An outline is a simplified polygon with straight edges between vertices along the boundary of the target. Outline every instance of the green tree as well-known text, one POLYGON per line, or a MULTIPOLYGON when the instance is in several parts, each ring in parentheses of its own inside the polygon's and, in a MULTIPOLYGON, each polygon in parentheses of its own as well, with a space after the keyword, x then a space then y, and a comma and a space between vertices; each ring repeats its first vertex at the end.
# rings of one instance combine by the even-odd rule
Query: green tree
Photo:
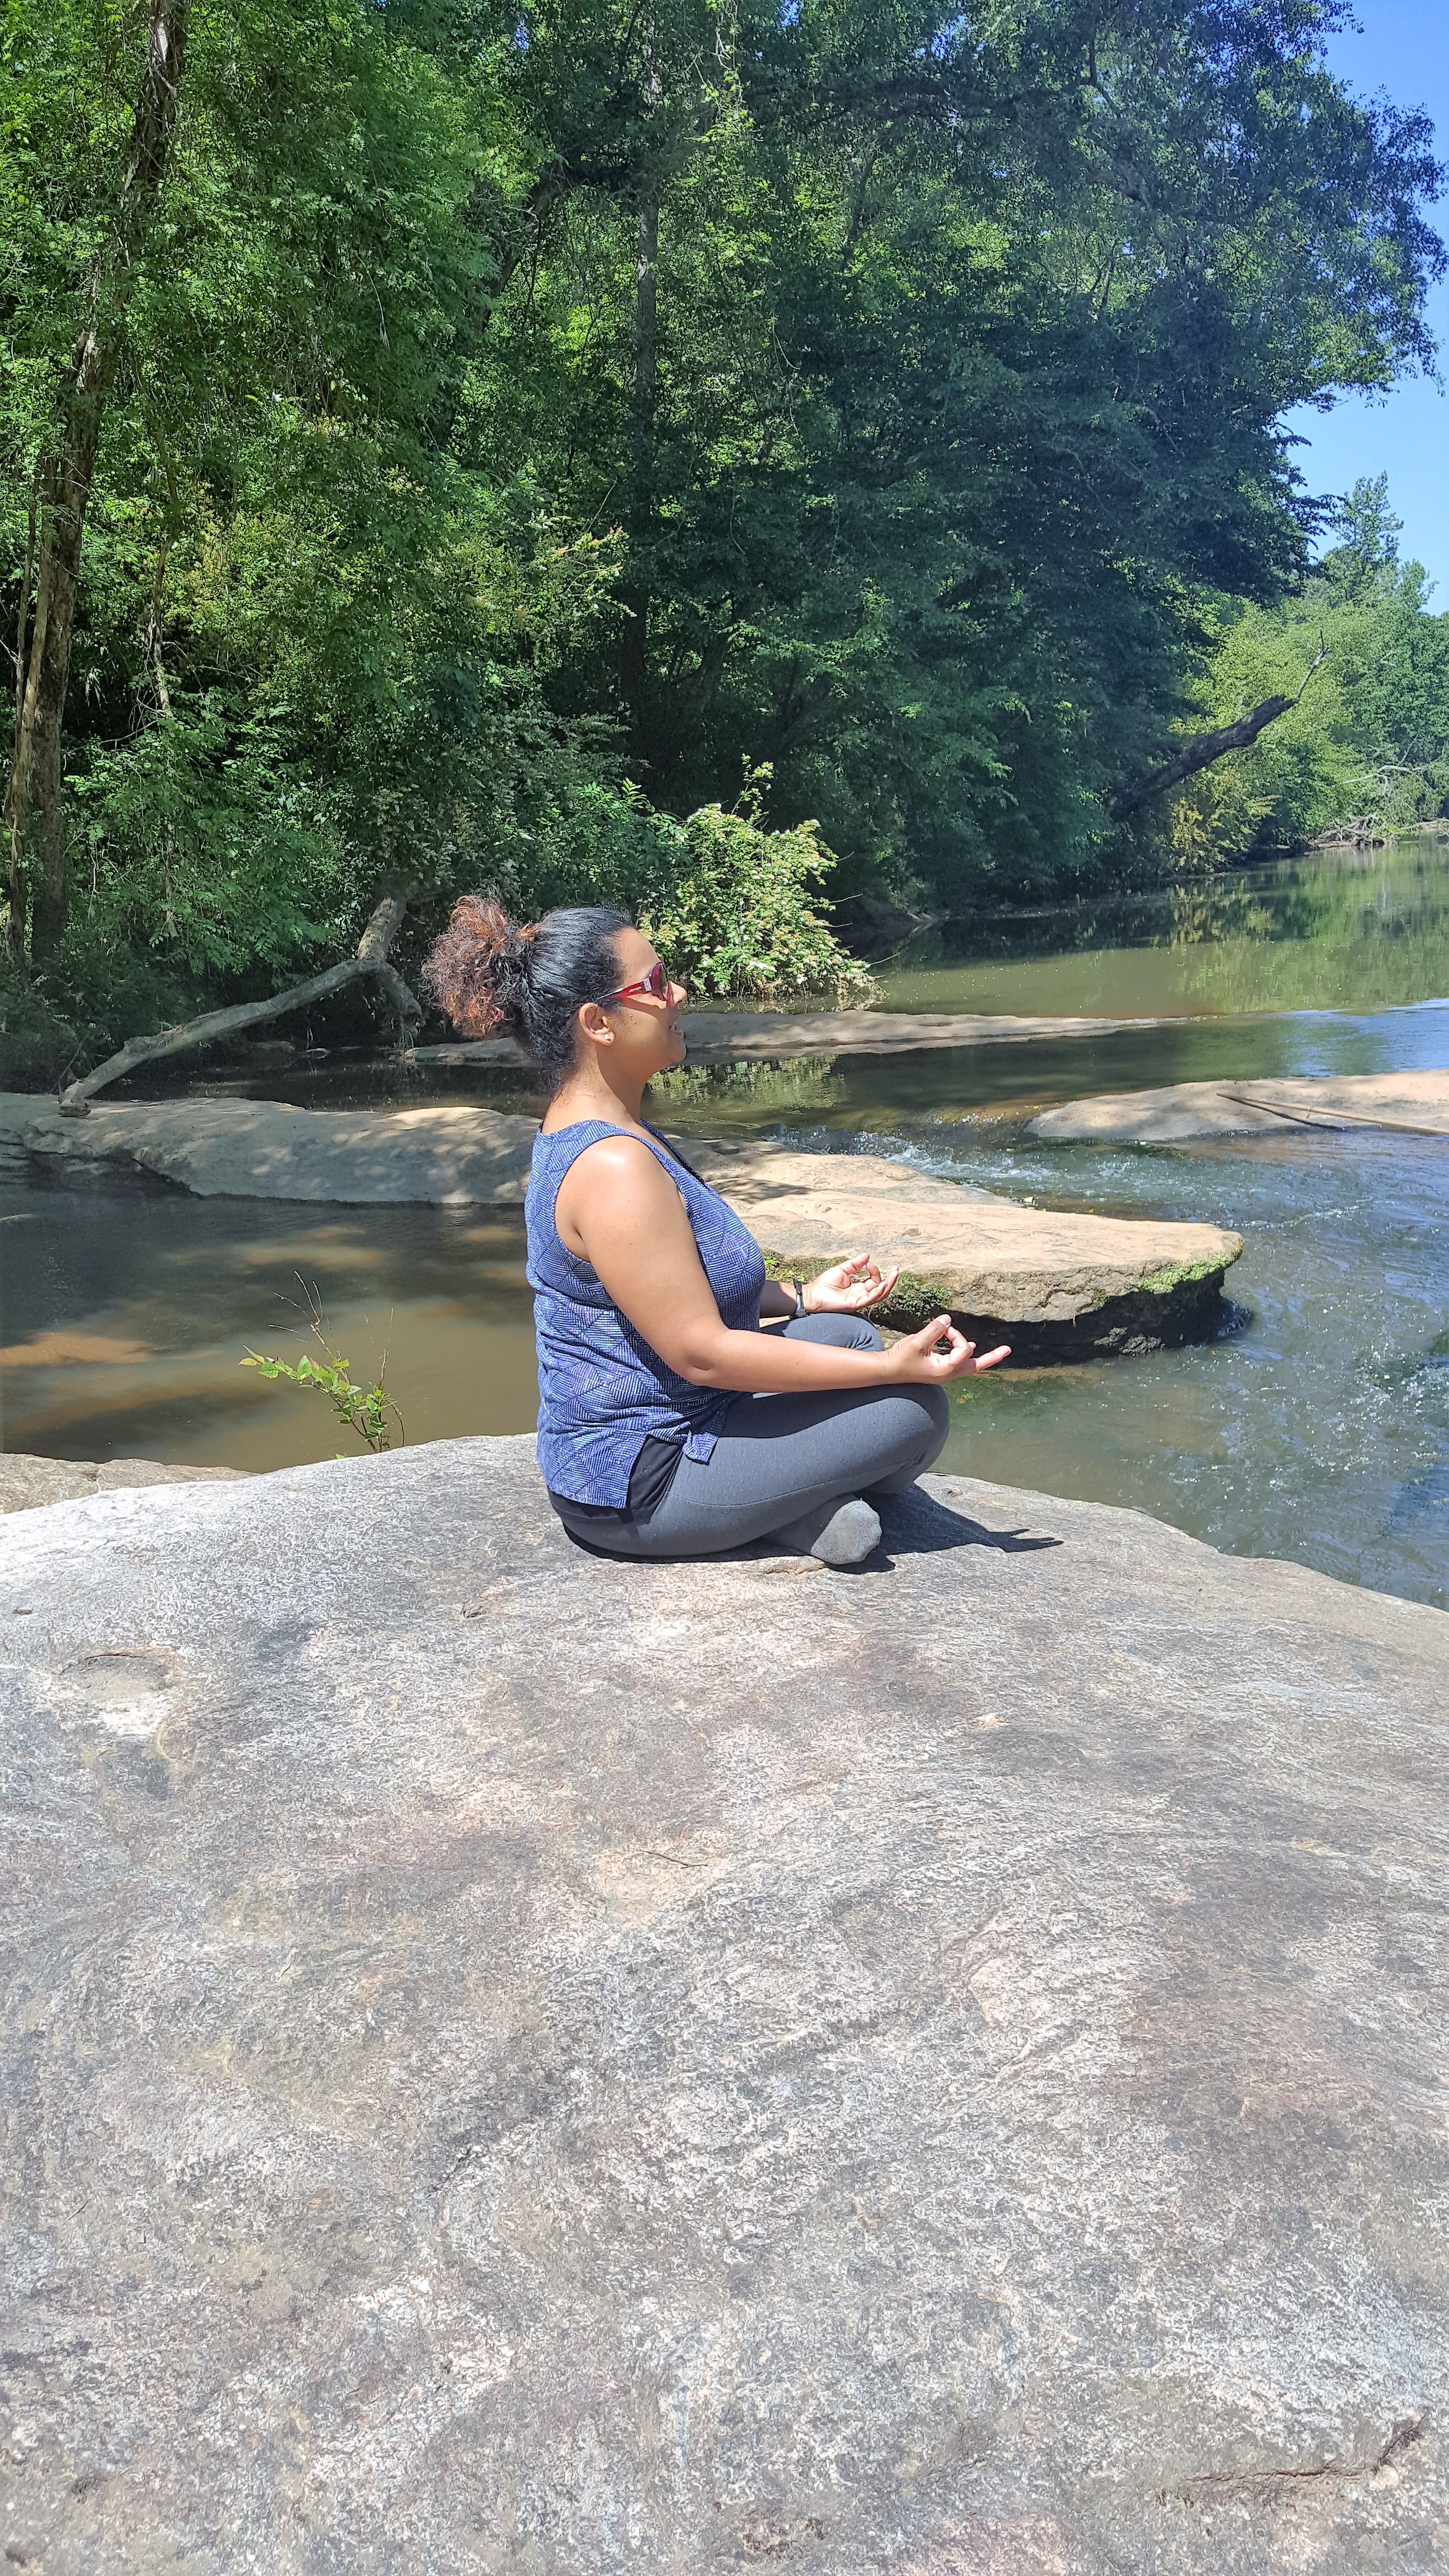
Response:
MULTIPOLYGON (((57 995, 142 958, 182 983, 234 989, 352 934, 380 872, 416 877, 423 929, 463 882, 500 882, 527 908, 581 885, 665 917, 685 816, 727 811, 743 762, 773 770, 769 819, 787 837, 810 815, 840 862, 833 895, 916 876, 963 901, 1109 865, 1109 807, 1209 697, 1233 699, 1253 660, 1299 666, 1296 607, 1340 578, 1305 574, 1314 522, 1277 423, 1289 404, 1388 380, 1426 355, 1422 297, 1443 256, 1420 211, 1438 179, 1424 120, 1349 100, 1321 59, 1336 0, 1026 0, 1007 15, 900 0, 387 0, 11 0, 5 20, 0 521, 19 684, 10 798, 10 946, 57 995)), ((1394 621, 1417 750, 1390 707, 1344 720, 1426 777, 1437 759, 1437 666, 1397 569, 1388 593, 1342 602, 1344 688, 1353 617, 1394 621)))
POLYGON ((531 247, 500 296, 479 389, 478 428, 495 469, 519 433, 573 516, 625 518, 617 669, 596 629, 560 679, 561 702, 619 711, 641 783, 674 810, 724 791, 742 751, 775 767, 777 812, 815 811, 854 872, 913 864, 946 888, 1042 880, 1096 848, 1117 786, 1153 763, 1182 705, 1208 600, 1220 593, 1271 600, 1303 572, 1309 521, 1275 424, 1287 404, 1382 380, 1427 352, 1419 304, 1441 254, 1417 207, 1436 177, 1424 121, 1351 104, 1321 67, 1322 8, 1188 5, 1014 12, 1010 23, 895 4, 789 10, 590 12, 590 43, 571 7, 530 10, 514 90, 552 183, 526 196, 531 247), (647 388, 647 509, 640 504, 641 385, 647 388), (582 125, 609 140, 592 158, 571 140, 582 125))
POLYGON ((598 547, 570 541, 524 466, 482 488, 450 446, 468 349, 486 326, 492 106, 488 81, 428 7, 148 0, 145 9, 17 0, 10 13, 9 390, 0 422, 10 473, 20 671, 11 800, 10 942, 21 952, 32 894, 34 956, 52 956, 65 926, 68 834, 60 790, 62 727, 90 838, 122 860, 126 907, 167 936, 190 920, 199 963, 236 962, 253 898, 229 867, 234 821, 251 812, 253 849, 272 849, 261 952, 318 935, 320 910, 347 908, 358 880, 405 853, 421 874, 446 868, 477 826, 560 742, 530 666, 598 588, 598 547))
POLYGON ((1199 703, 1211 722, 1227 722, 1265 696, 1303 692, 1297 705, 1263 734, 1251 751, 1233 754, 1178 801, 1172 830, 1179 855, 1197 864, 1263 847, 1288 847, 1368 815, 1387 828, 1408 826, 1449 808, 1449 616, 1430 613, 1424 568, 1397 560, 1398 522, 1389 508, 1386 477, 1360 481, 1341 507, 1336 528, 1341 538, 1291 597, 1274 608, 1227 605, 1199 703))

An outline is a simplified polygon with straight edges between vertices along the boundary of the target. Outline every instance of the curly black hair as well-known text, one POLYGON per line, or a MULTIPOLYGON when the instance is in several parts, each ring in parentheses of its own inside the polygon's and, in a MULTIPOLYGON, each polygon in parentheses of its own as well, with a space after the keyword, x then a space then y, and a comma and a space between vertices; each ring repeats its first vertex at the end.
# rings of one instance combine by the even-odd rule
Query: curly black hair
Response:
POLYGON ((543 1087, 552 1098, 575 1067, 578 1010, 586 1003, 603 1001, 617 984, 620 971, 614 941, 631 924, 624 914, 597 906, 556 909, 537 923, 519 925, 510 920, 495 895, 466 895, 455 905, 448 928, 433 947, 422 969, 422 979, 461 1035, 480 1038, 505 1030, 519 1038, 536 1065, 543 1087))

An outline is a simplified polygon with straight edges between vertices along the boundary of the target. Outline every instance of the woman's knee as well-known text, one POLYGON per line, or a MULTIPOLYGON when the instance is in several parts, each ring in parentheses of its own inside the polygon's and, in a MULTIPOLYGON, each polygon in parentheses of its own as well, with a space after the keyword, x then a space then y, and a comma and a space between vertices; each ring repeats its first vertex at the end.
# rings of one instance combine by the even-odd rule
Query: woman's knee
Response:
POLYGON ((916 1390, 924 1400, 924 1408, 933 1432, 943 1441, 950 1426, 950 1401, 945 1385, 927 1385, 916 1390))
POLYGON ((906 1442, 930 1456, 937 1454, 947 1435, 950 1422, 949 1398, 943 1385, 912 1385, 901 1390, 898 1399, 909 1421, 905 1433, 906 1442))
POLYGON ((863 1481, 863 1488, 868 1495, 889 1495, 905 1490, 936 1460, 945 1444, 950 1424, 949 1402, 944 1387, 924 1386, 907 1389, 891 1400, 893 1440, 883 1441, 875 1468, 863 1481))

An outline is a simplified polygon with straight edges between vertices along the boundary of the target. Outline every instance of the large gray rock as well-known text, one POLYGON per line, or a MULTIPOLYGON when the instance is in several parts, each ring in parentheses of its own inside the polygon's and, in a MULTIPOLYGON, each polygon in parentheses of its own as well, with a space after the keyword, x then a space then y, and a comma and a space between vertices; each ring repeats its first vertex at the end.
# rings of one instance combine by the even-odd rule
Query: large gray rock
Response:
POLYGON ((1251 1082, 1189 1082, 1136 1092, 1090 1096, 1044 1111, 1031 1121, 1028 1132, 1042 1140, 1167 1143, 1219 1136, 1286 1135, 1370 1128, 1449 1136, 1449 1071, 1408 1070, 1375 1075, 1290 1078, 1251 1082))
POLYGON ((1446 1925, 1449 1677, 1445 1618, 1283 1565, 1235 1562, 1138 1515, 949 1480, 887 1508, 887 1552, 851 1576, 764 1554, 697 1566, 620 1566, 573 1551, 548 1512, 525 1442, 466 1442, 219 1486, 114 1493, 10 1522, 1 1613, 9 1666, 5 2216, 6 2561, 54 2576, 617 2576, 785 2564, 807 2576, 1322 2576, 1449 2564, 1441 2408, 1449 2357, 1446 1925))

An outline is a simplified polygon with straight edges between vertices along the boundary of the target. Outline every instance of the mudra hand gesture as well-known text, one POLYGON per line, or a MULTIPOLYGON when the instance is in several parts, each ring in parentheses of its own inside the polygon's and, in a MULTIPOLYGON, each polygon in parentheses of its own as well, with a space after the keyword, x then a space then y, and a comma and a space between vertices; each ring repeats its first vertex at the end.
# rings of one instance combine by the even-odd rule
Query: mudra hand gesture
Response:
MULTIPOLYGON (((980 1356, 944 1313, 913 1335, 904 1336, 885 1361, 890 1371, 908 1382, 948 1381, 966 1375, 988 1372, 1011 1355, 1007 1345, 980 1356)), ((843 1260, 801 1287, 805 1312, 857 1313, 886 1299, 899 1277, 899 1265, 883 1275, 872 1255, 860 1255, 843 1260)))
POLYGON ((873 1256, 864 1254, 846 1258, 802 1286, 802 1299, 806 1313, 859 1313, 884 1300, 900 1277, 898 1265, 883 1275, 873 1256))

